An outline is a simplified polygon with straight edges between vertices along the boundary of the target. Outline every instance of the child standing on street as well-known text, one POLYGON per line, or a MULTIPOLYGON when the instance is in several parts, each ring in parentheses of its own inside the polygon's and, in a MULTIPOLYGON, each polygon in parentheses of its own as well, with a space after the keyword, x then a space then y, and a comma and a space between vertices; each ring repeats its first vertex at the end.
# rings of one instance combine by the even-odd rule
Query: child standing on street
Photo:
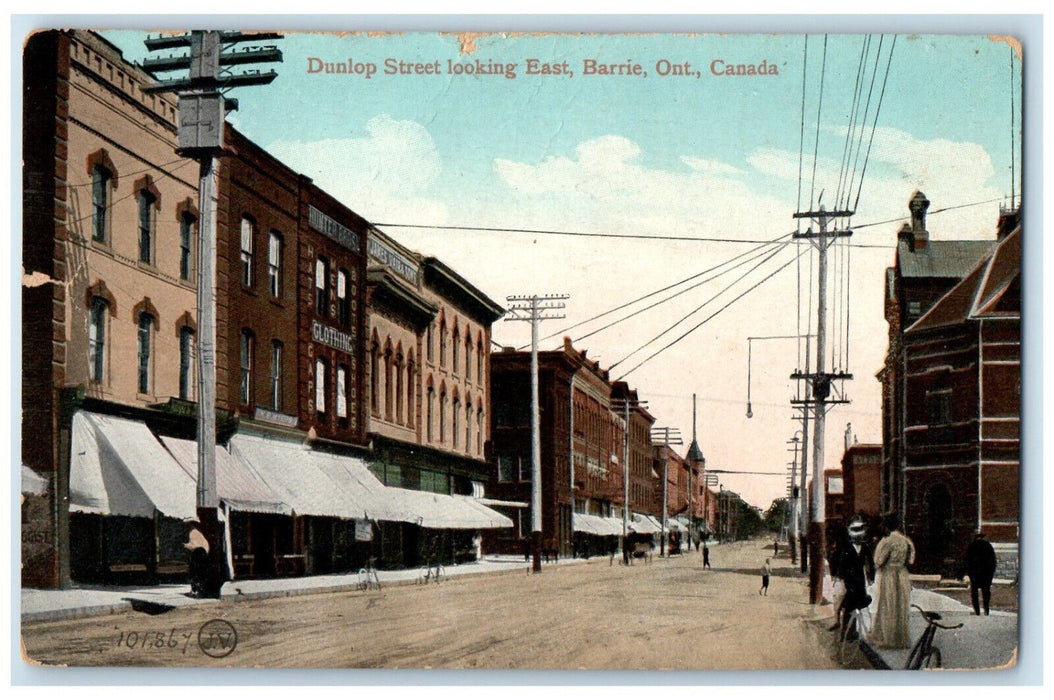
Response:
POLYGON ((771 566, 770 559, 766 557, 762 570, 762 586, 758 594, 767 596, 771 572, 771 566))

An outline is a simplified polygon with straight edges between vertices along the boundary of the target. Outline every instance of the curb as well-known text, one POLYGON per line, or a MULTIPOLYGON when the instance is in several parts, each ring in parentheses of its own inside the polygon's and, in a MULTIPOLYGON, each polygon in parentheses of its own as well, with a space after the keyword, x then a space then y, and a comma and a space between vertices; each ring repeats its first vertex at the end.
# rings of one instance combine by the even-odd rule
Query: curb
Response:
MULTIPOLYGON (((258 591, 246 593, 221 593, 220 599, 195 599, 174 607, 193 607, 229 601, 295 597, 307 595, 347 592, 365 594, 369 591, 360 591, 358 582, 314 587, 258 591)), ((22 623, 56 621, 119 613, 132 609, 132 603, 122 600, 121 602, 21 613, 20 618, 22 623)), ((446 579, 453 580, 468 579, 517 573, 523 575, 523 568, 518 567, 501 570, 448 574, 446 579)), ((412 585, 429 585, 418 583, 417 578, 399 578, 381 582, 382 587, 398 587, 412 585)))

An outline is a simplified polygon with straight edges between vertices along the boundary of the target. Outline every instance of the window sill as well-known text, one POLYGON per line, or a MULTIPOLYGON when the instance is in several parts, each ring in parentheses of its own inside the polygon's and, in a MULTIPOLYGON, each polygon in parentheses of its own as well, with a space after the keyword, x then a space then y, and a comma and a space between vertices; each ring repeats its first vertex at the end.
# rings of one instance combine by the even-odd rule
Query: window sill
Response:
POLYGON ((268 300, 270 304, 278 308, 285 309, 286 305, 281 299, 271 296, 268 300))

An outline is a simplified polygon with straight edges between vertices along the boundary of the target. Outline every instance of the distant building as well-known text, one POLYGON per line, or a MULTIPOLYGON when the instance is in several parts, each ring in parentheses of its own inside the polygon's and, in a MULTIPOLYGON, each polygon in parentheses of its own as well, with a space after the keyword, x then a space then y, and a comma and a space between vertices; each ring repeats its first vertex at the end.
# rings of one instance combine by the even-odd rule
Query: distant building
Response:
POLYGON ((829 529, 839 527, 847 524, 847 516, 843 474, 840 469, 824 469, 825 520, 829 529))
POLYGON ((857 443, 848 447, 842 457, 844 511, 846 515, 863 514, 876 518, 880 512, 880 488, 882 453, 882 446, 877 444, 863 444, 857 443))

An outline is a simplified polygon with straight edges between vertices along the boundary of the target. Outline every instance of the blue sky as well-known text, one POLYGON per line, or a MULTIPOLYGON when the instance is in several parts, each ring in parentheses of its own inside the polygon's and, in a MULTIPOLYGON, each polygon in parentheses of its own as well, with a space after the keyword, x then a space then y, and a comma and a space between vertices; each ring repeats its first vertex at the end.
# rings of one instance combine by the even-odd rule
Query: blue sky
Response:
MULTIPOLYGON (((240 109, 229 118, 243 132, 371 221, 392 224, 483 226, 606 233, 771 239, 794 230, 801 124, 804 35, 557 35, 485 35, 468 51, 455 34, 353 34, 289 33, 279 44, 286 57, 272 86, 237 89, 240 109), (441 75, 364 77, 308 73, 310 56, 330 62, 439 61, 441 75), (517 78, 447 75, 447 61, 461 63, 517 63, 517 78), (606 63, 637 62, 648 77, 582 76, 587 57, 606 63), (712 61, 776 65, 775 76, 716 76, 709 69, 712 61), (527 58, 568 63, 574 77, 523 75, 527 58), (659 77, 658 60, 689 64, 699 77, 659 77)), ((854 226, 904 216, 912 191, 922 188, 935 209, 1007 197, 1011 187, 1011 48, 982 36, 898 35, 854 226)), ((774 343, 754 346, 754 419, 745 419, 747 337, 797 332, 797 284, 793 265, 627 378, 650 402, 659 423, 691 433, 691 393, 700 396, 700 443, 714 468, 781 471, 787 459, 785 442, 795 431, 787 405, 796 347, 774 343)), ((745 252, 750 246, 720 243, 597 239, 391 227, 384 230, 413 248, 439 256, 501 304, 509 294, 570 292, 566 323, 548 322, 543 335, 745 252)), ((850 420, 862 443, 881 440, 878 383, 886 336, 881 304, 883 270, 891 264, 897 223, 859 229, 852 254, 850 292, 853 404, 828 416, 828 467, 841 457, 841 434, 850 420)), ((831 35, 827 40, 816 186, 830 206, 834 196, 864 35, 831 35)), ((580 343, 609 366, 684 315, 689 318, 671 337, 699 322, 730 297, 693 312, 732 278, 723 278, 580 343)), ((991 237, 999 202, 934 214, 928 227, 935 238, 991 237)), ((811 171, 824 36, 808 37, 805 129, 807 178, 811 171)), ((781 493, 782 479, 729 475, 723 483, 762 507, 781 493)), ((134 61, 145 57, 141 32, 110 32, 106 34, 134 61)), ((521 345, 530 338, 526 324, 497 322, 493 333, 500 343, 521 345)), ((868 122, 874 114, 893 36, 884 37, 868 122)), ((771 272, 786 256, 760 267, 729 292, 732 296, 771 272)), ((1015 126, 1020 129, 1020 59, 1014 58, 1015 126)), ((668 337, 620 366, 623 371, 666 342, 668 337)), ((873 36, 865 81, 869 81, 879 37, 873 36)))

